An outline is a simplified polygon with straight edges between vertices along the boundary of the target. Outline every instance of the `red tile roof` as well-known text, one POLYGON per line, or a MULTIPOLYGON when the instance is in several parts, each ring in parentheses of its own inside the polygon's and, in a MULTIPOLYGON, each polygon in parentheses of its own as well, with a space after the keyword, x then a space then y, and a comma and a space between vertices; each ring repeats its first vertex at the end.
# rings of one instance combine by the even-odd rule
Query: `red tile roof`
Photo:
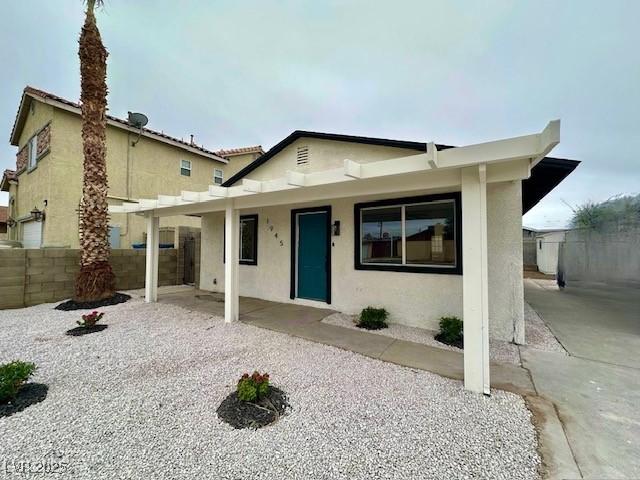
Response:
POLYGON ((0 179, 0 191, 4 191, 8 192, 10 188, 9 183, 9 181, 17 181, 17 176, 16 171, 10 170, 6 169, 8 170, 5 170, 1 178, 0 179))
POLYGON ((262 148, 260 144, 256 146, 243 147, 227 149, 222 149, 215 152, 218 155, 226 157, 231 156, 237 155, 246 154, 256 153, 260 155, 264 154, 264 150, 262 148))
POLYGON ((7 179, 8 180, 13 180, 17 181, 18 178, 17 175, 16 171, 12 170, 6 169, 3 174, 7 179))
MULTIPOLYGON (((23 102, 26 94, 33 96, 51 100, 64 104, 77 109, 81 108, 80 104, 63 98, 45 91, 29 86, 24 88, 23 97, 23 102)), ((165 134, 148 128, 143 128, 142 131, 157 136, 170 141, 178 143, 186 147, 194 149, 208 155, 221 156, 216 153, 203 147, 165 134)), ((112 121, 120 124, 126 127, 130 127, 129 123, 125 120, 109 115, 107 115, 107 118, 112 121)), ((20 114, 20 109, 19 109, 15 120, 12 132, 12 140, 18 123, 20 114)))
POLYGON ((7 222, 8 214, 8 207, 4 206, 0 206, 0 223, 5 223, 7 222))

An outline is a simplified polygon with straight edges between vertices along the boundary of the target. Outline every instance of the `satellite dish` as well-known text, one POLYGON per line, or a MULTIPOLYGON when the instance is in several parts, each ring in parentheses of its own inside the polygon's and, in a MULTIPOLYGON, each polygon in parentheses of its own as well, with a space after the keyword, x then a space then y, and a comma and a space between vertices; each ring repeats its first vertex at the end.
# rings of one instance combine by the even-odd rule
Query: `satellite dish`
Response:
POLYGON ((147 116, 141 113, 128 112, 128 122, 130 125, 140 129, 145 126, 148 122, 147 116))
POLYGON ((135 147, 139 141, 144 127, 148 122, 147 116, 141 113, 128 112, 128 123, 139 130, 137 139, 131 142, 131 146, 135 147))

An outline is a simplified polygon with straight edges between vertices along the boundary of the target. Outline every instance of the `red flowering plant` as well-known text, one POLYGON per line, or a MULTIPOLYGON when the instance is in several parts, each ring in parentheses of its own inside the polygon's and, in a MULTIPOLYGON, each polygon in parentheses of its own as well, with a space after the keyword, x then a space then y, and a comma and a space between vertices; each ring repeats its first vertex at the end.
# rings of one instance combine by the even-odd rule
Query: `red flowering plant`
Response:
POLYGON ((79 326, 84 327, 89 327, 93 326, 104 316, 103 312, 94 311, 89 314, 82 315, 82 321, 78 321, 76 322, 79 326))
POLYGON ((239 399, 243 401, 251 402, 262 399, 264 397, 269 393, 269 373, 260 374, 257 370, 251 375, 245 372, 237 383, 237 394, 239 399))

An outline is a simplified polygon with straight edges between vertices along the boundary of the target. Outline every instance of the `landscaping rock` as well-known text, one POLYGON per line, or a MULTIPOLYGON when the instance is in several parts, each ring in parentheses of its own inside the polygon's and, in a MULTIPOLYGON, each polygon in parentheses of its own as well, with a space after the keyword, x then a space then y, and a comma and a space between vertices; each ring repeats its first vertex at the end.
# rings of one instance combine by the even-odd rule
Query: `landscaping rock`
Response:
POLYGON ((361 480, 448 479, 537 480, 540 459, 536 451, 536 434, 523 399, 515 394, 493 389, 491 397, 465 392, 462 383, 427 372, 403 367, 239 322, 225 323, 222 318, 163 303, 148 303, 136 297, 125 303, 100 309, 108 316, 109 334, 84 336, 81 342, 61 334, 78 319, 78 312, 55 311, 52 304, 0 311, 0 363, 24 357, 40 365, 32 380, 50 385, 46 400, 10 417, 0 419, 0 459, 35 462, 56 450, 56 461, 68 464, 68 473, 58 477, 79 480, 143 480, 244 479, 259 480, 276 479, 361 480), (235 386, 239 372, 269 371, 287 395, 292 409, 270 428, 236 429, 219 419, 216 409, 235 386))

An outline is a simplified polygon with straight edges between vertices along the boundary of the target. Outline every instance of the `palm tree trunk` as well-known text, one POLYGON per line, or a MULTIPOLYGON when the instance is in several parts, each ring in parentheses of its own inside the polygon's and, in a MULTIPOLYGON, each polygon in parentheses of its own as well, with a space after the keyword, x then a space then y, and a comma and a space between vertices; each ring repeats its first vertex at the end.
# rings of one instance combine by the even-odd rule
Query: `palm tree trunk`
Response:
POLYGON ((115 293, 115 276, 109 263, 110 248, 108 241, 108 210, 107 197, 108 187, 106 165, 106 109, 107 105, 106 64, 107 52, 102 42, 94 13, 95 0, 88 0, 85 21, 79 40, 79 48, 81 83, 82 132, 84 163, 83 188, 80 210, 80 245, 81 251, 80 272, 76 280, 74 301, 93 301, 112 297, 115 293))

